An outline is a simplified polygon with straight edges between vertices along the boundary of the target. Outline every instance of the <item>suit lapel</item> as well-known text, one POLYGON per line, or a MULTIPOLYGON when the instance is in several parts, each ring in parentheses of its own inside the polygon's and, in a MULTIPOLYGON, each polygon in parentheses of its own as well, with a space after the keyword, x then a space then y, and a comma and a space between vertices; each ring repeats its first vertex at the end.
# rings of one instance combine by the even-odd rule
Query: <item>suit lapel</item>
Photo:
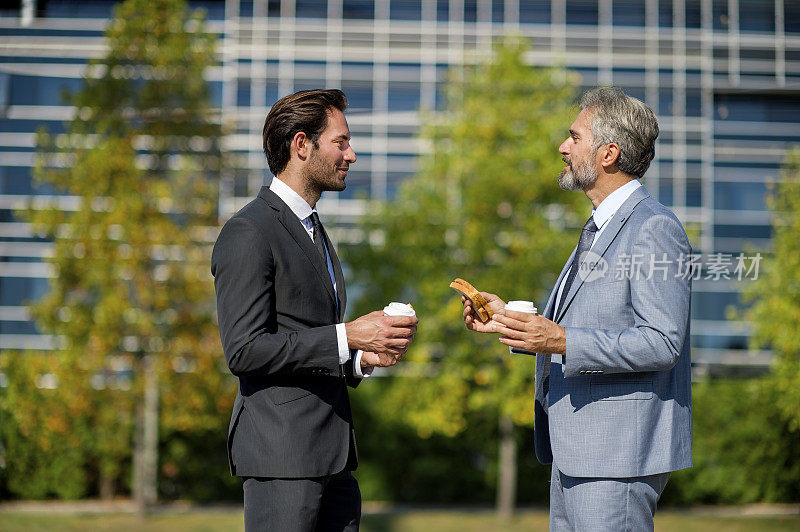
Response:
MULTIPOLYGON (((288 232, 306 256, 315 269, 320 280, 325 287, 331 298, 332 303, 336 304, 334 289, 324 259, 317 250, 301 222, 286 204, 273 192, 266 186, 261 189, 259 196, 266 201, 273 209, 277 211, 276 216, 278 220, 288 232)), ((329 247, 329 254, 333 248, 329 247)))
POLYGON ((336 282, 336 289, 335 291, 338 296, 338 301, 339 319, 343 319, 346 303, 347 301, 345 283, 341 266, 338 256, 324 226, 322 228, 325 243, 332 265, 336 282))
POLYGON ((556 301, 558 289, 562 282, 564 277, 567 273, 572 262, 577 246, 576 246, 566 263, 558 277, 546 303, 543 316, 548 319, 553 320, 554 308, 556 301))
MULTIPOLYGON (((643 185, 634 191, 607 223, 608 224, 598 239, 591 248, 590 251, 600 257, 603 257, 608 248, 615 239, 638 203, 649 196, 649 194, 643 185)), ((564 299, 564 303, 558 310, 558 314, 554 321, 559 322, 583 283, 586 276, 577 275, 574 280, 567 295, 564 299)), ((569 265, 572 261, 572 256, 567 264, 569 265)), ((594 267, 587 274, 591 272, 594 267)))

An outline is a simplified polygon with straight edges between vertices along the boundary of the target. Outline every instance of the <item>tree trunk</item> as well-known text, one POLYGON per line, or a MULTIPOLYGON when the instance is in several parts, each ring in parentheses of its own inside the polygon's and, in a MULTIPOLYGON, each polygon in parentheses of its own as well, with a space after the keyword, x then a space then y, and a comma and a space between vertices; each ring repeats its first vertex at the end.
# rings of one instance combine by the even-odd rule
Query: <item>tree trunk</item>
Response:
POLYGON ((144 377, 144 393, 139 399, 137 406, 136 426, 134 454, 134 497, 136 504, 137 514, 141 517, 145 516, 148 508, 157 502, 158 427, 158 378, 155 362, 151 356, 146 356, 141 359, 138 373, 144 377))
POLYGON ((501 414, 499 422, 500 436, 497 499, 496 503, 498 516, 503 521, 509 521, 513 516, 516 497, 516 477, 517 473, 516 446, 513 421, 510 416, 501 414))
POLYGON ((99 486, 100 498, 105 501, 113 500, 115 495, 115 480, 114 476, 106 474, 101 471, 99 475, 99 486))

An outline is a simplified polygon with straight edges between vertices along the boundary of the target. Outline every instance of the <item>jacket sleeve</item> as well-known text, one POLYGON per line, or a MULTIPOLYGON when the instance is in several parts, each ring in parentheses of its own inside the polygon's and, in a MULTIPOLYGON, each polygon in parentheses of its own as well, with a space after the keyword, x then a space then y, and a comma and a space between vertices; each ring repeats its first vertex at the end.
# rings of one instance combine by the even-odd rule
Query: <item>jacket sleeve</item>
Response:
POLYGON ((680 256, 687 257, 691 251, 685 232, 677 219, 663 214, 650 217, 642 224, 630 255, 642 257, 646 266, 651 257, 666 266, 666 271, 651 272, 645 265, 640 272, 633 272, 629 284, 634 324, 630 327, 618 330, 566 327, 565 377, 577 376, 584 372, 599 373, 643 372, 668 370, 676 364, 681 353, 689 327, 690 307, 690 279, 678 271, 680 256))
POLYGON ((274 295, 275 265, 266 235, 245 217, 234 217, 225 224, 215 245, 212 255, 212 274, 214 278, 219 326, 223 349, 229 369, 235 376, 256 376, 297 374, 326 376, 340 376, 337 336, 334 324, 291 332, 277 332, 274 295))

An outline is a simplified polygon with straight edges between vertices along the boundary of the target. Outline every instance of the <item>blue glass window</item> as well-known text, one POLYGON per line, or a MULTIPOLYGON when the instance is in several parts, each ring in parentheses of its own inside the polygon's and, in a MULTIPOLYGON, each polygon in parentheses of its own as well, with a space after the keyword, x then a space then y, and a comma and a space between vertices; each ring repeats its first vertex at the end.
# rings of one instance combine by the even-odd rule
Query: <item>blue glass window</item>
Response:
POLYGON ((505 7, 504 4, 504 0, 492 0, 492 21, 496 23, 500 23, 504 22, 504 11, 505 7))
POLYGON ((551 11, 550 0, 523 0, 519 2, 519 22, 524 23, 549 23, 551 19, 551 11))
POLYGON ((253 0, 241 0, 239 3, 239 17, 252 17, 254 13, 254 4, 253 0))
POLYGON ((715 334, 700 335, 692 334, 691 337, 692 346, 699 348, 728 349, 747 349, 748 341, 746 336, 736 335, 713 335, 715 334))
POLYGON ((276 16, 274 17, 280 16, 281 2, 280 0, 268 0, 267 5, 267 14, 269 17, 276 16))
POLYGON ((716 209, 727 210, 754 210, 761 211, 766 210, 766 204, 767 188, 764 183, 750 182, 734 182, 716 181, 714 184, 714 201, 716 209))
POLYGON ((787 33, 800 33, 800 2, 784 2, 784 31, 787 33))
MULTIPOLYGON (((728 307, 732 306, 739 309, 744 308, 738 292, 714 292, 692 291, 691 306, 691 315, 693 319, 723 321, 727 319, 726 315, 728 307)), ((733 263, 735 265, 736 258, 734 256, 733 263)))
POLYGON ((242 107, 246 107, 250 106, 251 96, 251 87, 249 79, 239 79, 237 86, 237 106, 242 107))
POLYGON ((373 106, 373 86, 371 81, 343 81, 341 89, 347 97, 348 101, 348 112, 360 112, 371 111, 373 106))
POLYGON ((65 130, 65 122, 52 120, 32 120, 10 119, 0 118, 0 132, 19 132, 32 133, 37 131, 42 127, 52 134, 63 133, 65 130))
POLYGON ((421 0, 391 0, 390 9, 390 18, 393 20, 421 20, 421 0))
POLYGON ((279 84, 276 79, 267 79, 265 88, 266 94, 266 103, 270 106, 278 100, 278 96, 279 84))
MULTIPOLYGON (((206 12, 206 18, 210 20, 224 20, 225 16, 225 2, 218 0, 190 0, 189 5, 190 9, 203 8, 206 12)), ((250 12, 252 16, 252 7, 251 8, 250 12)), ((242 2, 243 6, 246 2, 242 2)), ((252 6, 252 1, 249 2, 252 6)))
POLYGON ((477 22, 477 0, 464 0, 463 4, 464 8, 464 22, 477 22))
POLYGON ((745 225, 723 224, 716 224, 714 227, 715 236, 719 238, 760 238, 767 239, 771 237, 771 225, 745 225))
POLYGON ((645 13, 645 2, 638 0, 613 0, 613 25, 644 27, 646 22, 645 13))
POLYGON ((325 18, 327 15, 327 0, 296 0, 296 6, 295 8, 296 16, 300 18, 325 18))
POLYGON ((702 183, 700 177, 687 177, 685 185, 686 201, 685 203, 687 207, 702 207, 702 183))
POLYGON ((673 13, 673 0, 658 0, 658 19, 660 27, 672 27, 674 14, 673 13))
POLYGON ((217 107, 221 107, 222 97, 222 81, 207 81, 209 100, 212 106, 217 107))
POLYGON ((702 116, 702 97, 700 89, 686 89, 685 94, 686 99, 685 108, 685 112, 686 116, 694 117, 698 117, 702 116))
POLYGON ((47 279, 40 278, 14 277, 0 277, 0 306, 22 306, 29 302, 35 301, 45 295, 48 290, 48 283, 47 279))
POLYGON ((83 79, 71 78, 36 76, 11 75, 10 105, 46 105, 50 106, 65 104, 64 92, 71 93, 79 91, 83 86, 83 79))
POLYGON ((670 161, 661 161, 658 165, 658 200, 663 204, 669 206, 673 204, 673 193, 673 163, 670 161))
POLYGON ((715 99, 716 118, 722 120, 776 122, 800 122, 800 99, 795 96, 755 94, 716 94, 715 99))
POLYGON ((374 0, 343 0, 343 18, 348 19, 374 19, 374 0))
POLYGON ((417 82, 393 82, 389 83, 388 103, 390 111, 414 111, 419 108, 420 98, 420 84, 417 82))
POLYGON ((729 30, 729 25, 728 0, 713 0, 712 6, 713 18, 712 24, 714 29, 719 30, 729 30))
POLYGON ((663 116, 671 116, 673 113, 673 90, 670 88, 659 88, 659 114, 663 116))
POLYGON ((449 19, 449 0, 438 0, 436 5, 437 9, 437 20, 441 22, 448 21, 449 19))
POLYGON ((35 322, 31 321, 0 321, 0 334, 25 334, 29 335, 38 334, 35 322))
POLYGON ((111 18, 113 7, 118 1, 113 0, 95 0, 91 2, 80 2, 73 0, 39 0, 36 2, 37 16, 44 18, 111 18))
POLYGON ((685 0, 685 28, 701 28, 702 24, 702 0, 685 0))
POLYGON ((17 195, 22 195, 31 194, 33 191, 31 173, 31 167, 5 166, 0 166, 0 194, 17 195))
POLYGON ((673 188, 673 179, 670 177, 664 177, 662 172, 662 175, 659 180, 658 191, 658 198, 659 202, 667 206, 672 206, 674 193, 673 188))
POLYGON ((598 25, 598 0, 568 0, 566 7, 566 24, 581 24, 598 25))
MULTIPOLYGON (((774 1, 770 0, 739 0, 739 24, 741 32, 742 31, 774 32, 775 28, 775 8, 774 1)), ((784 2, 788 4, 797 2, 784 2)))

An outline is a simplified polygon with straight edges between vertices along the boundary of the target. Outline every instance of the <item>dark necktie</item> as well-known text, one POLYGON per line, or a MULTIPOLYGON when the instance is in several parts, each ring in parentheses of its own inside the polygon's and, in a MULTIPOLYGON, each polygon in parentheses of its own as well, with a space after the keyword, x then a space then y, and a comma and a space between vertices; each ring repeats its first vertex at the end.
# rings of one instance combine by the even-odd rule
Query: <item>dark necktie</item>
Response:
POLYGON ((316 211, 311 213, 310 217, 313 229, 313 239, 315 246, 320 253, 327 268, 327 258, 326 254, 321 222, 316 211))
POLYGON ((578 245, 560 297, 554 315, 554 319, 558 317, 558 314, 561 310, 571 286, 576 276, 580 263, 582 262, 583 256, 591 247, 597 228, 592 216, 587 221, 582 230, 578 245))

